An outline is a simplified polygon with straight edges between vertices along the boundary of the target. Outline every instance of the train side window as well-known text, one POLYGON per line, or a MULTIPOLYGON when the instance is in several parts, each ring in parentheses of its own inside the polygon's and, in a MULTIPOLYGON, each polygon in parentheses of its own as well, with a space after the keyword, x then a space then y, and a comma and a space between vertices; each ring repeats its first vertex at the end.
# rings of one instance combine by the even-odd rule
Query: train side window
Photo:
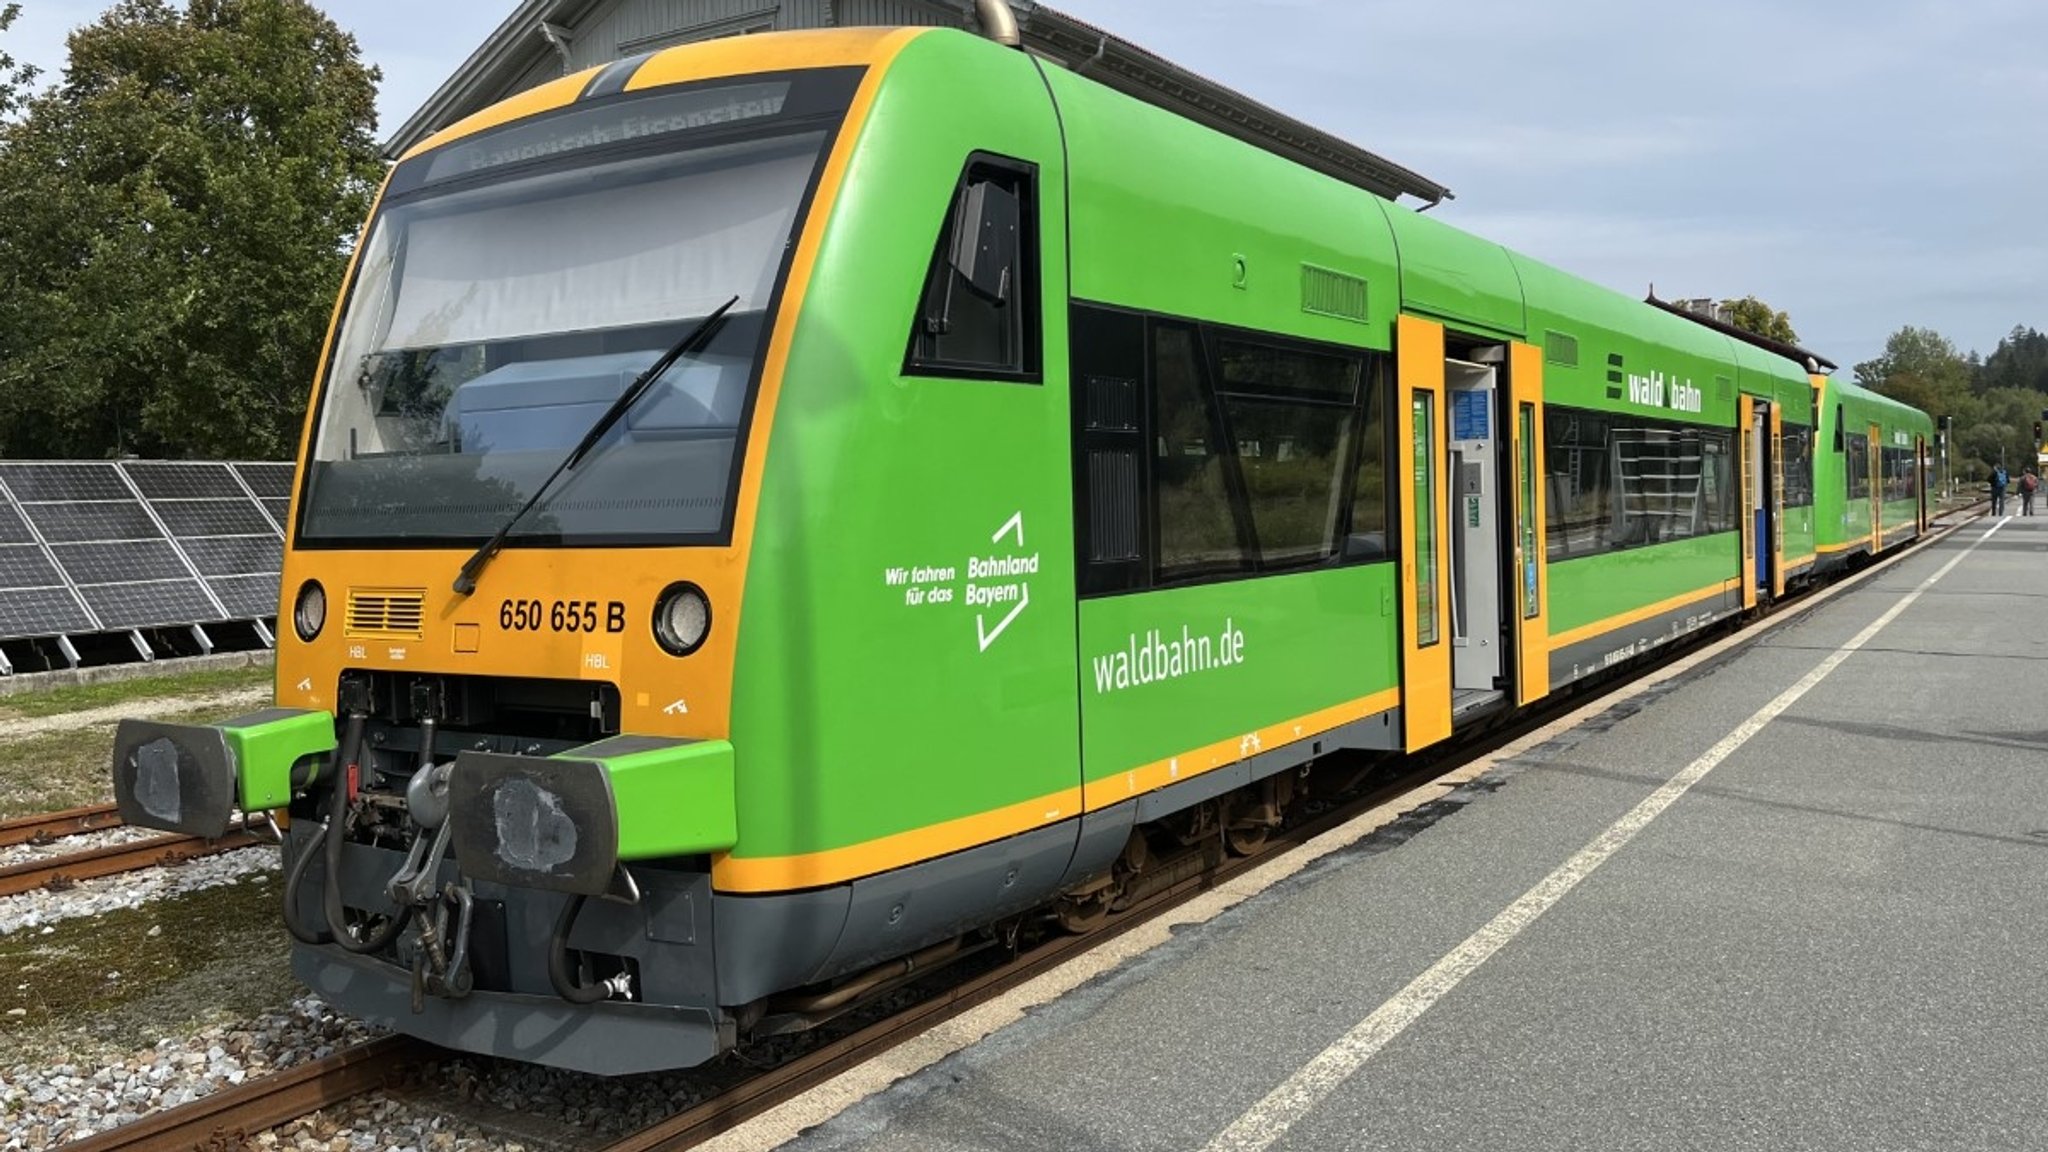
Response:
POLYGON ((1732 435, 1728 430, 1551 405, 1545 408, 1547 558, 1557 561, 1735 530, 1738 523, 1732 435))
POLYGON ((1039 378, 1036 166, 979 152, 970 156, 957 185, 935 248, 917 310, 905 374, 1005 379, 1036 383, 1039 378))
POLYGON ((1609 416, 1550 403, 1545 409, 1547 559, 1556 561, 1608 551, 1611 526, 1610 499, 1610 465, 1613 457, 1608 445, 1609 416))
POLYGON ((1813 429, 1803 425, 1784 424, 1782 437, 1784 490, 1784 507, 1789 508, 1809 507, 1814 503, 1813 482, 1813 429))
POLYGON ((1843 404, 1838 404, 1836 409, 1833 440, 1834 452, 1841 453, 1845 451, 1845 439, 1846 429, 1843 404))
POLYGON ((1251 566, 1245 531, 1237 517, 1229 457, 1195 328, 1161 321, 1154 326, 1153 355, 1152 471, 1157 541, 1157 572, 1162 580, 1242 572, 1251 566))
POLYGON ((1868 437, 1862 433, 1844 434, 1845 450, 1845 477, 1846 495, 1852 499, 1867 499, 1870 494, 1870 477, 1868 455, 1868 437))
POLYGON ((1285 348, 1225 338, 1217 340, 1218 392, 1231 446, 1235 448, 1260 569, 1265 571, 1318 563, 1336 556, 1345 527, 1345 483, 1364 364, 1359 357, 1285 348))
POLYGON ((1349 506, 1349 521, 1343 546, 1344 559, 1351 561, 1391 560, 1393 554, 1388 537, 1389 499, 1385 406, 1389 395, 1383 377, 1383 358, 1370 355, 1362 385, 1362 417, 1349 506))

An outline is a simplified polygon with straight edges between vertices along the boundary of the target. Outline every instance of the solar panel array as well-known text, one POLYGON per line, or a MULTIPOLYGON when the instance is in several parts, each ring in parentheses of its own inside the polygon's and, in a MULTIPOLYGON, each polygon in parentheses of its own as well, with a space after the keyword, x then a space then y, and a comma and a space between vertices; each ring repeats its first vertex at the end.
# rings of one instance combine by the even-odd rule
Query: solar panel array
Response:
POLYGON ((272 462, 107 461, 103 462, 0 462, 0 640, 69 636, 266 619, 276 615, 291 464, 272 462))

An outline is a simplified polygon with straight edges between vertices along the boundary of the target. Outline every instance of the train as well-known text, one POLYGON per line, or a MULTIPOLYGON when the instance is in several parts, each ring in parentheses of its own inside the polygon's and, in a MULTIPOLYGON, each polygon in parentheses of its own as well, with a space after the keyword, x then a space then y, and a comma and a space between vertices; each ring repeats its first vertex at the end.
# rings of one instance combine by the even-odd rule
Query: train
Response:
POLYGON ((270 820, 283 839, 283 923, 296 976, 338 1010, 455 1049, 609 1075, 697 1065, 760 1037, 804 1029, 1021 929, 1086 932, 1193 853, 1254 852, 1328 764, 1389 762, 1487 724, 1927 530, 1929 419, 1825 373, 1811 354, 1588 283, 1404 206, 1319 150, 1264 142, 992 36, 950 27, 766 33, 673 47, 542 85, 440 131, 393 166, 353 254, 308 408, 282 565, 274 707, 211 726, 124 720, 112 759, 114 793, 129 822, 211 836, 236 819, 270 820))

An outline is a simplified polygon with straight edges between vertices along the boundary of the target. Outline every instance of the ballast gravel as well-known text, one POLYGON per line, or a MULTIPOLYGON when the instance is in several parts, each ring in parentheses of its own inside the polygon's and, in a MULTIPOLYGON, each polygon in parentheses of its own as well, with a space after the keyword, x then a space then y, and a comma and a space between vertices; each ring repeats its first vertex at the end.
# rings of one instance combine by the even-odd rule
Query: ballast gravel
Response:
POLYGON ((119 1062, 103 1066, 18 1064, 0 1072, 0 1117, 5 1117, 5 1152, 51 1147, 135 1120, 145 1113, 181 1104, 264 1073, 320 1057, 374 1034, 364 1026, 340 1017, 310 995, 248 1024, 209 1028, 189 1038, 168 1038, 119 1062))
POLYGON ((138 907, 147 902, 177 894, 236 883, 247 875, 280 869, 280 855, 276 848, 261 845, 180 863, 83 881, 61 891, 38 889, 0 899, 0 937, 20 931, 41 930, 61 921, 92 916, 119 909, 138 907))
POLYGON ((164 836, 166 833, 152 829, 123 826, 99 831, 63 837, 39 844, 31 842, 0 848, 0 869, 42 861, 61 856, 164 836))

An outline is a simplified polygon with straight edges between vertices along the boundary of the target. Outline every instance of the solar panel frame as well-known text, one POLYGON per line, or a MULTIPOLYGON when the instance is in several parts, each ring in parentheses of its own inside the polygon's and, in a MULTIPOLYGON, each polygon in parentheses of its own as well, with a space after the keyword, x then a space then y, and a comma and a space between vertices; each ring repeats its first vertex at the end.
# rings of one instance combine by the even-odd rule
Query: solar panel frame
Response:
POLYGON ((196 579, 80 585, 79 592, 98 618, 112 630, 214 623, 230 618, 209 590, 196 579))
POLYGON ((10 590, 63 587, 63 578, 45 550, 40 545, 22 544, 0 545, 0 589, 10 590))
POLYGON ((227 606, 234 619, 252 619, 272 617, 278 614, 281 604, 281 576, 277 574, 248 574, 209 578, 206 582, 216 599, 227 606))
POLYGON ((0 461, 0 641, 212 624, 225 620, 268 621, 279 611, 284 528, 295 469, 289 462, 147 461, 0 461))
POLYGON ((259 498, 290 498, 295 467, 291 462, 235 462, 230 465, 231 471, 251 494, 259 498))
POLYGON ((7 507, 57 576, 60 586, 15 590, 0 594, 0 636, 36 637, 65 635, 76 632, 104 631, 102 622, 69 579, 18 498, 8 475, 16 473, 16 481, 35 489, 39 476, 22 470, 22 465, 0 465, 0 502, 7 507))
POLYGON ((123 461, 119 466, 142 498, 153 501, 172 499, 215 499, 244 497, 247 491, 226 463, 195 461, 123 461))

